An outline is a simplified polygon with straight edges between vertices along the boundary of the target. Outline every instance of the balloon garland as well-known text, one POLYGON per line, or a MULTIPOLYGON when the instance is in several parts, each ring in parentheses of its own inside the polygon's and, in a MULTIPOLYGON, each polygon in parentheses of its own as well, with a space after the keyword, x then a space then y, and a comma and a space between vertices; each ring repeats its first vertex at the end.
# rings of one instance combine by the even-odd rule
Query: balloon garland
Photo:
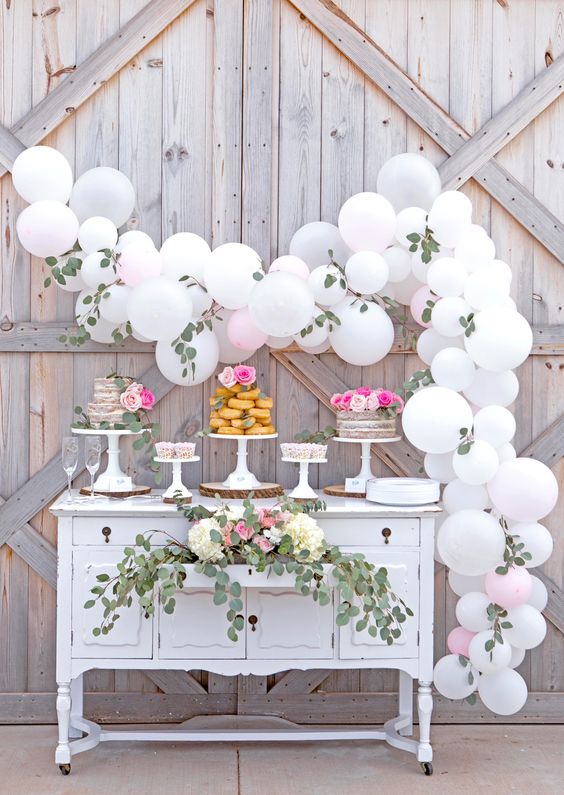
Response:
POLYGON ((121 342, 125 336, 156 341, 156 363, 168 380, 188 387, 211 377, 218 363, 242 362, 264 345, 277 349, 296 341, 304 350, 319 353, 330 347, 345 361, 362 367, 383 359, 393 345, 395 320, 409 337, 408 314, 423 328, 415 347, 426 368, 415 373, 404 385, 406 400, 402 428, 409 441, 425 453, 425 473, 444 484, 442 521, 437 538, 437 556, 449 568, 449 585, 459 598, 455 613, 459 624, 448 636, 449 654, 436 663, 433 681, 445 698, 476 700, 476 689, 486 707, 504 716, 520 710, 528 697, 526 683, 516 670, 527 650, 540 644, 545 636, 546 587, 528 570, 545 562, 553 551, 551 534, 539 521, 553 509, 559 492, 552 470, 536 460, 517 457, 512 444, 516 422, 509 409, 520 387, 513 370, 525 361, 532 347, 532 330, 510 297, 511 268, 495 256, 495 245, 482 226, 472 223, 472 203, 462 192, 442 191, 438 171, 421 155, 403 154, 389 159, 378 172, 377 193, 361 192, 344 202, 337 224, 310 222, 295 232, 287 254, 276 259, 267 271, 254 250, 239 243, 225 243, 211 251, 206 241, 193 233, 175 233, 157 250, 151 238, 140 230, 117 232, 134 210, 135 192, 128 178, 113 168, 91 168, 73 183, 71 167, 58 151, 40 145, 22 152, 14 163, 12 175, 16 190, 29 204, 16 220, 20 244, 32 255, 45 258, 52 274, 44 282, 78 294, 76 305, 77 332, 67 339, 72 344, 121 342))

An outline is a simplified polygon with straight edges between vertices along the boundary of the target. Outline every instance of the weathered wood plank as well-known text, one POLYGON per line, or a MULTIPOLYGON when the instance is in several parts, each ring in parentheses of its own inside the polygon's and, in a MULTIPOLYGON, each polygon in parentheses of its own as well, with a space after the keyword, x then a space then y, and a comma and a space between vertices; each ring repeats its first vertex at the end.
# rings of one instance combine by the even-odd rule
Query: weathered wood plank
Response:
POLYGON ((535 569, 534 574, 544 583, 547 588, 548 594, 548 602, 546 607, 543 612, 546 618, 562 633, 564 633, 564 590, 557 585, 545 572, 540 569, 535 569))
POLYGON ((14 161, 20 153, 26 149, 25 145, 20 142, 7 128, 0 124, 0 162, 5 169, 10 170, 14 161))
POLYGON ((148 677, 166 694, 208 694, 203 686, 187 672, 179 671, 155 670, 144 670, 141 672, 148 677))
POLYGON ((29 524, 25 524, 13 533, 7 541, 8 546, 20 556, 51 588, 56 589, 56 577, 57 557, 56 548, 29 524))
MULTIPOLYGON (((388 55, 330 0, 290 0, 294 6, 310 20, 345 55, 370 79, 395 101, 419 126, 449 154, 453 154, 471 136, 458 124, 430 97, 395 64, 388 55)), ((495 161, 490 161, 476 172, 475 177, 483 188, 489 193, 532 235, 562 262, 564 258, 564 225, 558 218, 547 211, 545 207, 507 171, 495 161)))
POLYGON ((275 694, 281 696, 285 694, 298 694, 311 693, 328 678, 332 671, 326 669, 298 670, 290 670, 270 688, 269 695, 275 694))
POLYGON ((553 467, 561 460, 564 455, 564 414, 558 417, 555 421, 538 436, 523 450, 518 454, 522 457, 530 457, 540 461, 548 466, 553 467))

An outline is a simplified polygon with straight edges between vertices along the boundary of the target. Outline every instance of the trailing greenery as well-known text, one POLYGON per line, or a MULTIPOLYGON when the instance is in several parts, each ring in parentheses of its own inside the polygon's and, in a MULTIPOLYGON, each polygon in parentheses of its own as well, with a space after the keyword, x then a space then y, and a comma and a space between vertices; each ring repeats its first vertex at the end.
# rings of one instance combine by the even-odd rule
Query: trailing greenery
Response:
POLYGON ((331 426, 326 426, 324 430, 319 430, 315 432, 311 432, 306 429, 299 432, 294 436, 294 441, 305 443, 320 444, 324 444, 332 438, 333 438, 338 434, 335 428, 331 426))
POLYGON ((417 232, 411 233, 406 236, 410 244, 409 251, 414 253, 419 249, 421 249, 421 259, 423 263, 427 264, 431 261, 433 253, 437 253, 441 250, 439 244, 433 237, 433 232, 427 225, 423 235, 417 232))
POLYGON ((420 370, 413 373, 411 377, 403 383, 403 387, 401 391, 403 391, 406 400, 412 397, 419 388, 435 383, 429 367, 424 370, 420 370))
POLYGON ((460 455, 466 455, 470 452, 471 448, 474 442, 472 431, 474 429, 462 428, 460 430, 460 440, 457 449, 457 453, 460 455))
POLYGON ((459 319, 460 324, 464 329, 464 333, 466 337, 470 337, 472 333, 476 330, 474 319, 475 316, 474 313, 470 313, 467 317, 461 316, 459 319))
POLYGON ((530 552, 526 551, 524 543, 518 541, 519 536, 511 534, 508 527, 507 522, 503 516, 499 520, 501 526, 505 534, 504 564, 497 567, 495 570, 497 574, 504 575, 508 573, 510 567, 517 566, 525 566, 527 562, 532 560, 532 556, 530 552))

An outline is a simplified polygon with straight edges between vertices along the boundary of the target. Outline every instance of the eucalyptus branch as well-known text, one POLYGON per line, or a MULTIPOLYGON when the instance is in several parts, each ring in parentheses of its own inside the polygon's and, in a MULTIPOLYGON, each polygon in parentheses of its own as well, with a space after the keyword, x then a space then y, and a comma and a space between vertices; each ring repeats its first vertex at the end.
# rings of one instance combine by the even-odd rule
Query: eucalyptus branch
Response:
POLYGON ((403 306, 398 303, 395 299, 377 294, 384 306, 383 307, 389 317, 401 327, 402 331, 402 336, 407 347, 411 350, 416 351, 417 336, 414 330, 408 324, 408 317, 403 306))
POLYGON ((412 397, 418 389, 434 383, 430 368, 426 368, 425 370, 420 370, 413 373, 411 377, 403 383, 402 391, 406 400, 412 397))
MULTIPOLYGON (((464 667, 468 667, 468 684, 473 685, 475 681, 475 677, 468 657, 462 654, 458 655, 459 663, 464 667)), ((474 692, 467 696, 464 700, 471 705, 475 705, 477 701, 476 695, 474 692)))
POLYGON ((497 567, 495 570, 496 574, 504 575, 508 573, 510 567, 517 566, 525 566, 527 562, 532 560, 532 554, 524 549, 525 545, 523 542, 519 542, 519 536, 511 534, 506 520, 503 516, 499 518, 499 522, 505 534, 504 564, 497 567))
POLYGON ((415 253, 420 247, 421 251, 421 259, 423 263, 427 264, 431 261, 433 253, 438 253, 440 250, 440 246, 433 236, 433 232, 427 225, 423 234, 415 232, 407 235, 407 239, 410 243, 409 251, 415 253))
POLYGON ((487 607, 487 614, 488 618, 492 623, 492 637, 485 642, 484 647, 486 652, 489 652, 490 658, 490 662, 493 658, 493 651, 497 643, 503 646, 504 642, 502 629, 509 629, 513 627, 512 623, 506 619, 508 614, 506 609, 497 604, 492 602, 487 607))
POLYGON ((460 428, 460 438, 457 450, 458 455, 467 455, 470 451, 473 445, 475 440, 473 434, 473 429, 464 428, 460 428))

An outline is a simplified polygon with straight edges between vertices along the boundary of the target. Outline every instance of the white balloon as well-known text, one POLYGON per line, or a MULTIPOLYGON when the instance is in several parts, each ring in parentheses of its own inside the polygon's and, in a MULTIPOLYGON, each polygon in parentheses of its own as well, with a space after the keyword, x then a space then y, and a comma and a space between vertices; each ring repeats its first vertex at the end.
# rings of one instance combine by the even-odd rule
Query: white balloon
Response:
POLYGON ((434 667, 433 676, 433 681, 436 688, 445 698, 459 700, 467 697, 476 690, 479 675, 468 666, 464 666, 460 663, 459 656, 455 654, 449 654, 439 660, 434 667), (472 682, 469 681, 469 674, 472 673, 472 682))
POLYGON ((453 248, 461 241, 470 228, 471 222, 472 205, 469 199, 459 191, 446 191, 436 198, 429 212, 427 224, 432 231, 434 239, 442 246, 453 248))
POLYGON ((427 328, 419 336, 417 342, 417 353, 420 359, 427 365, 431 365, 436 355, 441 351, 447 348, 454 348, 464 349, 464 344, 461 337, 445 337, 441 335, 433 328, 427 328))
POLYGON ((383 309, 373 302, 365 303, 349 296, 334 308, 334 312, 340 320, 340 325, 334 324, 329 336, 330 341, 335 353, 348 363, 360 366, 373 364, 382 359, 390 352, 394 339, 394 329, 392 321, 383 309), (368 307, 364 312, 360 309, 364 306, 368 307))
POLYGON ((513 627, 503 630, 503 637, 513 646, 526 650, 534 648, 542 643, 546 634, 546 622, 541 612, 529 604, 524 604, 507 610, 507 621, 511 623, 513 627))
POLYGON ((193 304, 193 315, 194 319, 198 319, 212 307, 213 300, 209 293, 201 286, 192 282, 188 281, 189 287, 188 292, 193 304))
POLYGON ((487 609, 491 601, 485 593, 479 592, 468 592, 459 599, 456 605, 455 612, 458 623, 465 629, 472 632, 481 632, 487 630, 492 626, 492 622, 487 614, 487 609))
POLYGON ((423 262, 422 258, 423 254, 422 249, 419 249, 411 255, 411 265, 412 271, 416 278, 423 283, 427 284, 427 278, 430 267, 436 261, 446 258, 452 258, 453 254, 453 250, 442 246, 439 252, 432 252, 430 262, 423 262))
POLYGON ((508 443, 496 448, 500 464, 506 461, 516 458, 516 451, 514 447, 511 443, 508 443))
MULTIPOLYGON (((79 292, 86 289, 87 285, 82 276, 81 267, 74 276, 70 275, 63 275, 65 282, 64 284, 57 282, 57 286, 64 291, 71 292, 79 292)), ((85 257, 84 251, 73 251, 71 255, 74 258, 78 259, 81 263, 85 257)), ((59 260, 58 265, 62 268, 66 263, 70 257, 65 256, 59 260)))
POLYGON ((456 595, 461 596, 471 592, 481 592, 484 588, 484 575, 474 576, 461 575, 452 570, 449 570, 448 575, 448 582, 451 589, 456 595))
POLYGON ((331 347, 329 340, 326 341, 316 346, 308 347, 301 345, 302 349, 307 353, 313 354, 315 355, 323 353, 329 350, 331 347))
POLYGON ((105 267, 101 266, 102 261, 107 259, 106 255, 101 252, 94 252, 85 257, 82 263, 81 270, 82 279, 88 287, 96 290, 100 284, 108 284, 116 280, 116 273, 111 264, 105 267))
POLYGON ((117 241, 118 235, 116 226, 107 218, 100 216, 95 216, 85 220, 80 226, 78 233, 78 241, 82 250, 87 254, 106 249, 113 249, 117 241))
POLYGON ((456 474, 452 466, 452 452, 438 454, 432 453, 427 453, 424 458, 424 468, 427 475, 432 479, 437 480, 442 483, 448 483, 456 478, 456 474))
POLYGON ((430 266, 427 275, 427 283, 431 290, 437 295, 441 297, 460 296, 464 290, 468 275, 464 265, 455 259, 447 257, 443 257, 434 261, 430 266))
POLYGON ((519 390, 519 384, 517 376, 510 370, 499 372, 493 372, 481 368, 477 368, 474 379, 471 385, 463 390, 466 398, 472 403, 480 407, 491 405, 508 406, 516 400, 519 390))
POLYGON ((402 421, 404 433, 411 443, 425 452, 436 453, 445 453, 453 450, 458 446, 460 439, 460 429, 465 427, 469 429, 472 425, 472 411, 466 400, 460 395, 452 390, 437 386, 419 389, 406 403, 402 416, 402 421))
POLYGON ((510 282, 502 276, 490 273, 488 268, 483 267, 470 274, 467 278, 464 288, 464 299, 476 310, 481 310, 494 305, 496 306, 503 303, 509 296, 510 288, 510 282))
POLYGON ((379 294, 383 297, 386 297, 392 300, 395 300, 396 296, 395 284, 388 281, 381 290, 379 294))
POLYGON ((183 386, 193 386, 201 383, 212 375, 218 363, 219 347, 215 333, 206 328, 201 333, 194 336, 190 344, 196 351, 196 355, 193 361, 195 368, 193 372, 190 362, 184 365, 169 343, 162 341, 157 343, 155 354, 157 366, 163 375, 171 382, 183 386))
POLYGON ((347 262, 345 268, 346 277, 351 290, 368 296, 381 290, 387 282, 389 277, 389 268, 387 263, 383 256, 375 252, 369 251, 359 251, 351 256, 347 262))
POLYGON ((444 298, 438 300, 432 310, 431 319, 432 326, 441 336, 456 337, 463 334, 464 329, 460 323, 460 317, 466 318, 471 311, 470 305, 462 298, 453 296, 444 298))
POLYGON ((484 267, 487 268, 488 272, 497 278, 505 279, 510 285, 513 277, 513 273, 510 266, 505 262, 499 259, 495 259, 486 263, 484 267))
POLYGON ((282 271, 276 271, 267 274, 261 281, 257 282, 249 297, 249 312, 254 323, 265 334, 275 336, 287 336, 296 334, 308 324, 313 316, 315 307, 313 295, 308 283, 294 274, 282 271))
POLYGON ((511 647, 512 651, 511 655, 511 659, 508 668, 517 668, 523 661, 525 657, 526 651, 523 649, 518 649, 514 647, 511 647))
POLYGON ((115 246, 115 252, 120 253, 129 245, 133 243, 140 244, 144 247, 150 246, 154 247, 154 243, 151 237, 146 233, 139 230, 129 230, 120 235, 115 246))
POLYGON ((558 496, 558 483, 551 469, 541 462, 531 458, 520 457, 502 463, 494 478, 487 484, 491 500, 497 510, 507 518, 519 522, 535 522, 549 514, 555 506, 558 496))
POLYGON ((543 564, 552 554, 554 542, 551 533, 545 526, 535 522, 512 523, 510 530, 513 537, 518 540, 518 543, 524 543, 524 547, 523 551, 529 552, 532 557, 524 563, 526 568, 534 568, 543 564))
POLYGON ((446 347, 441 350, 434 356, 431 366, 431 373, 435 383, 441 386, 446 387, 458 392, 470 386, 474 378, 475 372, 475 366, 469 355, 462 349, 455 347, 446 347))
MULTIPOLYGON (((251 357, 256 351, 252 350, 242 350, 234 346, 231 342, 227 334, 227 330, 229 319, 234 312, 222 309, 220 313, 221 321, 216 318, 213 322, 213 329, 217 339, 219 350, 219 361, 225 364, 236 364, 245 361, 251 357)), ((292 344, 292 338, 288 337, 288 344, 292 344)))
POLYGON ((497 372, 514 369, 525 361, 531 351, 533 339, 532 330, 526 319, 520 314, 509 309, 495 306, 489 307, 474 316, 475 331, 468 337, 464 338, 466 349, 476 364, 485 369, 497 372))
POLYGON ((312 348, 316 348, 327 341, 329 333, 329 321, 325 318, 320 327, 315 321, 315 318, 319 316, 322 310, 321 310, 315 305, 313 317, 307 325, 306 327, 312 326, 312 330, 304 336, 301 336, 301 333, 293 336, 293 340, 303 347, 312 348))
POLYGON ((354 195, 345 202, 340 210, 338 222, 339 230, 344 241, 353 251, 370 250, 381 252, 391 243, 395 231, 396 217, 393 207, 387 199, 377 193, 363 192, 354 195))
POLYGON ((320 266, 328 265, 331 261, 331 257, 328 252, 330 249, 333 253, 333 259, 338 263, 343 266, 352 253, 351 249, 347 246, 342 237, 337 226, 327 222, 318 221, 306 224, 295 232, 289 244, 289 254, 299 257, 305 262, 311 270, 320 266))
POLYGON ((466 233, 456 246, 454 252, 454 256, 466 266, 467 270, 471 272, 487 264, 491 264, 495 255, 495 246, 493 242, 482 227, 472 224, 466 233))
POLYGON ((124 337, 127 336, 124 325, 119 325, 113 322, 106 321, 102 318, 99 318, 94 326, 88 326, 88 330, 93 341, 105 344, 111 344, 115 342, 113 334, 117 329, 124 337))
POLYGON ((502 643, 496 642, 491 652, 485 650, 485 643, 493 638, 492 630, 479 632, 479 633, 472 638, 469 644, 469 658, 472 665, 483 674, 492 674, 504 668, 508 667, 511 661, 512 651, 510 644, 506 642, 502 643))
POLYGON ((478 510, 484 510, 490 506, 489 496, 487 490, 484 485, 471 485, 457 478, 447 484, 443 492, 443 504, 444 508, 448 513, 452 514, 458 511, 471 509, 478 510))
POLYGON ((59 151, 48 146, 34 146, 25 150, 18 155, 13 164, 11 172, 14 186, 19 195, 30 204, 42 200, 52 200, 66 204, 71 193, 73 181, 73 175, 71 167, 67 160, 59 151))
POLYGON ((388 266, 389 270, 389 282, 400 282, 406 279, 411 274, 411 258, 409 253, 402 247, 398 245, 393 245, 381 253, 388 266))
POLYGON ((470 485, 481 485, 487 483, 495 474, 499 467, 499 460, 495 449, 492 445, 485 441, 479 440, 475 440, 471 446, 469 452, 465 454, 461 454, 455 451, 453 455, 453 467, 459 479, 470 485))
POLYGON ((73 211, 63 203, 53 200, 39 200, 25 208, 17 218, 16 227, 18 238, 22 246, 30 253, 35 256, 45 258, 51 256, 57 257, 71 250, 76 242, 79 226, 77 218, 73 211))
POLYGON ((405 208, 414 204, 428 211, 441 190, 441 183, 438 171, 428 159, 416 153, 402 153, 387 160, 381 168, 377 177, 377 191, 388 199, 398 213, 405 208))
POLYGON ((205 263, 209 258, 211 251, 207 242, 197 234, 187 232, 175 233, 165 240, 160 250, 163 266, 162 274, 167 278, 176 281, 188 275, 202 284, 204 278, 205 263))
POLYGON ((476 414, 474 418, 474 425, 473 434, 475 439, 480 439, 488 442, 496 448, 500 447, 511 441, 515 434, 516 428, 516 423, 513 414, 507 409, 500 406, 492 405, 481 408, 476 414))
POLYGON ((274 272, 280 270, 292 273, 306 280, 309 278, 310 270, 308 265, 300 258, 293 255, 284 255, 275 259, 270 265, 269 272, 274 272))
POLYGON ((93 216, 102 216, 108 218, 119 228, 128 220, 132 213, 135 201, 135 193, 132 183, 122 172, 110 167, 97 167, 87 171, 78 178, 73 187, 70 197, 70 207, 75 213, 80 223, 93 216))
POLYGON ((528 692, 525 681, 519 673, 509 668, 505 668, 492 674, 480 676, 478 687, 478 691, 483 704, 493 712, 502 715, 509 715, 518 712, 525 704, 528 692))
POLYGON ((188 290, 184 287, 180 288, 162 276, 146 279, 132 289, 127 307, 129 320, 138 332, 150 339, 169 342, 179 336, 192 318, 192 303, 188 290))
POLYGON ((225 243, 216 248, 206 260, 204 266, 204 278, 206 287, 213 298, 227 309, 238 309, 247 305, 251 294, 257 283, 254 278, 253 274, 258 272, 262 273, 261 261, 257 253, 251 247, 238 243, 225 243))
POLYGON ((132 289, 126 285, 118 284, 112 284, 107 288, 99 305, 100 314, 102 318, 114 324, 120 324, 128 321, 128 302, 131 295, 132 289))
POLYGON ((475 576, 485 574, 496 567, 503 558, 505 547, 505 535, 498 521, 491 515, 482 511, 472 510, 462 510, 448 517, 439 529, 438 538, 438 546, 440 554, 447 566, 460 574, 475 576))
POLYGON ((412 206, 403 209, 398 214, 396 220, 395 239, 403 246, 407 248, 411 246, 412 242, 406 236, 415 233, 424 236, 426 227, 427 211, 419 207, 412 206))
POLYGON ((528 602, 531 606, 542 612, 545 609, 548 602, 548 591, 543 581, 535 575, 531 575, 530 582, 531 580, 532 590, 528 602))
POLYGON ((395 291, 395 299, 399 304, 408 305, 410 304, 414 294, 421 288, 421 283, 411 272, 404 280, 394 283, 395 291))
POLYGON ((332 265, 327 266, 319 266, 312 271, 307 282, 314 298, 315 302, 327 307, 333 306, 341 302, 347 293, 346 281, 342 276, 341 270, 332 265), (327 287, 326 283, 328 278, 330 283, 327 287))
MULTIPOLYGON (((285 348, 289 346, 293 343, 293 337, 291 336, 279 337, 269 336, 267 340, 266 345, 270 348, 275 349, 281 349, 285 348)), ((220 358, 221 361, 225 361, 224 360, 220 358)))

